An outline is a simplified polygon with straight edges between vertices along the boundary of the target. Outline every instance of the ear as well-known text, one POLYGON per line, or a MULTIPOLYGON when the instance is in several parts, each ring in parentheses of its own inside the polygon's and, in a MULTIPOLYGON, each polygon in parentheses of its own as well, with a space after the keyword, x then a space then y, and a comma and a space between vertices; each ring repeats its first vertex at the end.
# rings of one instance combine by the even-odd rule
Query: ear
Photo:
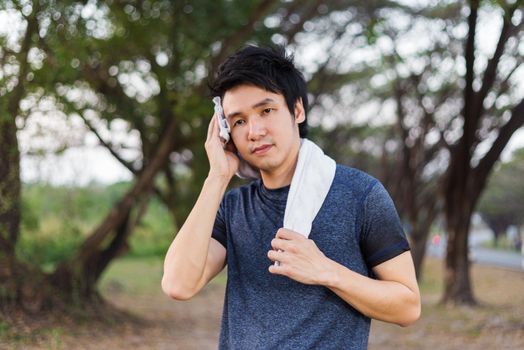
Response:
POLYGON ((295 104, 294 112, 295 122, 298 124, 304 122, 305 118, 305 113, 303 103, 301 98, 298 98, 295 104))

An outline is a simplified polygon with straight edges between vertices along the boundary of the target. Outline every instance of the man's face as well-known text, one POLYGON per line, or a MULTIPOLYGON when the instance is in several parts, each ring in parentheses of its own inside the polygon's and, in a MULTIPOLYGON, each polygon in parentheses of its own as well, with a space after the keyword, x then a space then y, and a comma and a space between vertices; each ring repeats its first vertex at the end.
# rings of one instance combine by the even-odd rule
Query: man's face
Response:
POLYGON ((299 138, 298 124, 304 120, 305 116, 301 101, 295 105, 295 117, 290 113, 283 95, 274 93, 252 85, 239 85, 227 91, 224 96, 223 101, 224 113, 231 128, 232 139, 239 153, 247 162, 265 172, 273 172, 295 160, 293 150, 298 150, 299 144, 299 138))

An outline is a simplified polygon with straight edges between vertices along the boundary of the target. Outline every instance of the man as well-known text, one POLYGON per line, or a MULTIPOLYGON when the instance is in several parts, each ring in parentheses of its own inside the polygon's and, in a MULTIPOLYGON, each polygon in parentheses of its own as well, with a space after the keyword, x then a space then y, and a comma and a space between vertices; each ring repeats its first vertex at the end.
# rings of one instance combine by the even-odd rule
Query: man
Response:
POLYGON ((163 291, 176 300, 190 299, 228 264, 228 278, 220 338, 220 349, 362 349, 367 347, 370 318, 406 326, 417 320, 420 314, 420 297, 409 247, 393 204, 383 186, 374 178, 358 170, 338 165, 328 194, 314 221, 308 238, 299 233, 282 228, 287 196, 296 165, 302 137, 307 134, 306 121, 307 97, 305 80, 282 49, 266 49, 249 46, 229 57, 220 68, 211 88, 214 94, 222 97, 224 113, 231 128, 231 140, 225 150, 221 142, 216 114, 211 120, 205 145, 210 165, 209 173, 196 204, 167 252, 162 283, 163 291), (260 171, 260 179, 225 193, 227 185, 238 169, 239 161, 237 154, 260 171))

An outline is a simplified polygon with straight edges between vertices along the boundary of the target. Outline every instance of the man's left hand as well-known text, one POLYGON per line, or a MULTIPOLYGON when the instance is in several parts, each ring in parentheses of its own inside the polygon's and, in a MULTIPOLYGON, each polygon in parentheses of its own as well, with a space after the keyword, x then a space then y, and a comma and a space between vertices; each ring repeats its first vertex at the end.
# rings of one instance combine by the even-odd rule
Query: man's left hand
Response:
POLYGON ((283 275, 297 281, 305 284, 326 285, 333 271, 330 267, 333 262, 322 253, 313 240, 308 239, 299 233, 284 228, 280 228, 271 243, 273 250, 268 251, 268 258, 274 261, 280 261, 280 266, 272 265, 269 268, 269 272, 274 274, 283 275))

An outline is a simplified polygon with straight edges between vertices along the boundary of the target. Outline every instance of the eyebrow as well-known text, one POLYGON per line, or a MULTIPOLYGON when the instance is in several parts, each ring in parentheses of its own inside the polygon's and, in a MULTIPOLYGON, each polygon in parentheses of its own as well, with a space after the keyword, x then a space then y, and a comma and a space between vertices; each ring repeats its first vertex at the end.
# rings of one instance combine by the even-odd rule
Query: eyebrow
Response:
MULTIPOLYGON (((256 109, 257 108, 271 103, 275 103, 276 101, 270 98, 265 98, 265 99, 251 106, 252 109, 256 109)), ((244 114, 241 112, 232 112, 227 115, 227 118, 231 118, 244 114)))

